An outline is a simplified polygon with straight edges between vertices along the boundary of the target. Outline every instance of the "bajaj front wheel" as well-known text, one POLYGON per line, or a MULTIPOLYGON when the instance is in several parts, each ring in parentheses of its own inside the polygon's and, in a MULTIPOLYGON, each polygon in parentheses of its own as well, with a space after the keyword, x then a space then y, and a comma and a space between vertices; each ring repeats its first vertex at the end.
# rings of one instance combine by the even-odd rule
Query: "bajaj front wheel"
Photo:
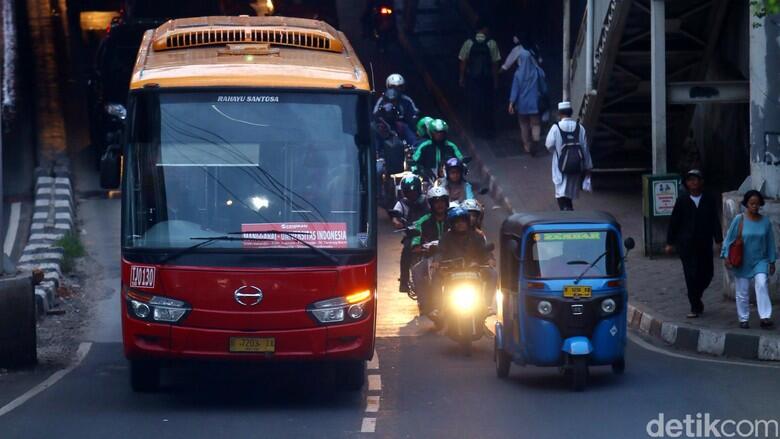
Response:
POLYGON ((584 390, 587 384, 588 372, 588 364, 587 357, 581 356, 572 357, 572 374, 571 378, 572 382, 572 389, 577 392, 580 392, 584 390))
POLYGON ((130 360, 130 383, 133 391, 146 393, 155 392, 159 389, 160 379, 160 364, 154 361, 130 360))

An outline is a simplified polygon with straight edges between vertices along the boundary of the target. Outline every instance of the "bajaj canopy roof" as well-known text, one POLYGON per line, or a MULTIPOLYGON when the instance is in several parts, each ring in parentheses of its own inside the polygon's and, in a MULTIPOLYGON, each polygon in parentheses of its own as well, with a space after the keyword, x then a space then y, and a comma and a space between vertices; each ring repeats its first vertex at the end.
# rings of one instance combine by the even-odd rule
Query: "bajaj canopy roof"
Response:
POLYGON ((620 226, 615 217, 608 213, 600 211, 563 211, 559 212, 519 213, 513 215, 506 219, 502 225, 501 232, 501 236, 522 236, 528 228, 537 225, 561 224, 563 229, 566 225, 587 224, 611 225, 620 230, 620 226))

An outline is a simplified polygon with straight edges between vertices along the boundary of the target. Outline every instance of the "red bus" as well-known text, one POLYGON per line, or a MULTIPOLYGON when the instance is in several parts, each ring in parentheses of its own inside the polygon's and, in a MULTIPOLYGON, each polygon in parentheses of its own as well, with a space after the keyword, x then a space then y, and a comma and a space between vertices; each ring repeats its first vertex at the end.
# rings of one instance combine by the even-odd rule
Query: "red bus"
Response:
POLYGON ((293 360, 320 361, 335 365, 342 388, 358 390, 365 382, 365 362, 373 357, 375 340, 377 251, 376 247, 375 162, 369 134, 370 88, 365 70, 344 35, 322 21, 277 17, 208 17, 170 21, 144 36, 131 81, 122 145, 111 146, 101 161, 101 179, 105 187, 122 186, 122 320, 124 351, 130 362, 131 386, 139 392, 157 389, 161 367, 176 360, 193 359, 258 362, 293 360))

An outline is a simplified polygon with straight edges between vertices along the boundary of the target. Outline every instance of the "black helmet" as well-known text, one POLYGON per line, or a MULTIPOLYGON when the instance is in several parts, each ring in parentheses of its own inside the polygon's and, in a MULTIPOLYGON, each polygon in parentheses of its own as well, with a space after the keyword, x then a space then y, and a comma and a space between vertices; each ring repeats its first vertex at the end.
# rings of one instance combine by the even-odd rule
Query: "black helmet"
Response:
POLYGON ((401 188, 402 192, 413 191, 417 192, 418 194, 422 194, 422 186, 421 181, 419 177, 410 175, 402 179, 401 184, 401 188))

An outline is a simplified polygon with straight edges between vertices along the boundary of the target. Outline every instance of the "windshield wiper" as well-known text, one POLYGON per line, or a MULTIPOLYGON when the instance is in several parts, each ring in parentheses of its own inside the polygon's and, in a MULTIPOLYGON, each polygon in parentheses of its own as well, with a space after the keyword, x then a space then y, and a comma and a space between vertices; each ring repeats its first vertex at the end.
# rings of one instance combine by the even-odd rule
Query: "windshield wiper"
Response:
POLYGON ((217 241, 269 241, 272 239, 264 238, 234 237, 236 236, 222 235, 224 236, 202 237, 191 237, 190 240, 202 240, 201 242, 182 249, 165 257, 160 263, 161 265, 170 262, 170 261, 179 257, 196 249, 217 241))
POLYGON ((575 280, 574 283, 576 286, 590 269, 591 269, 609 252, 606 251, 596 258, 575 280))
POLYGON ((285 235, 291 238, 297 242, 305 246, 337 265, 340 263, 337 258, 323 249, 315 246, 297 237, 296 235, 310 235, 306 232, 293 232, 277 230, 253 230, 250 232, 233 232, 228 235, 235 235, 248 233, 259 234, 266 234, 270 233, 278 235, 285 235))

